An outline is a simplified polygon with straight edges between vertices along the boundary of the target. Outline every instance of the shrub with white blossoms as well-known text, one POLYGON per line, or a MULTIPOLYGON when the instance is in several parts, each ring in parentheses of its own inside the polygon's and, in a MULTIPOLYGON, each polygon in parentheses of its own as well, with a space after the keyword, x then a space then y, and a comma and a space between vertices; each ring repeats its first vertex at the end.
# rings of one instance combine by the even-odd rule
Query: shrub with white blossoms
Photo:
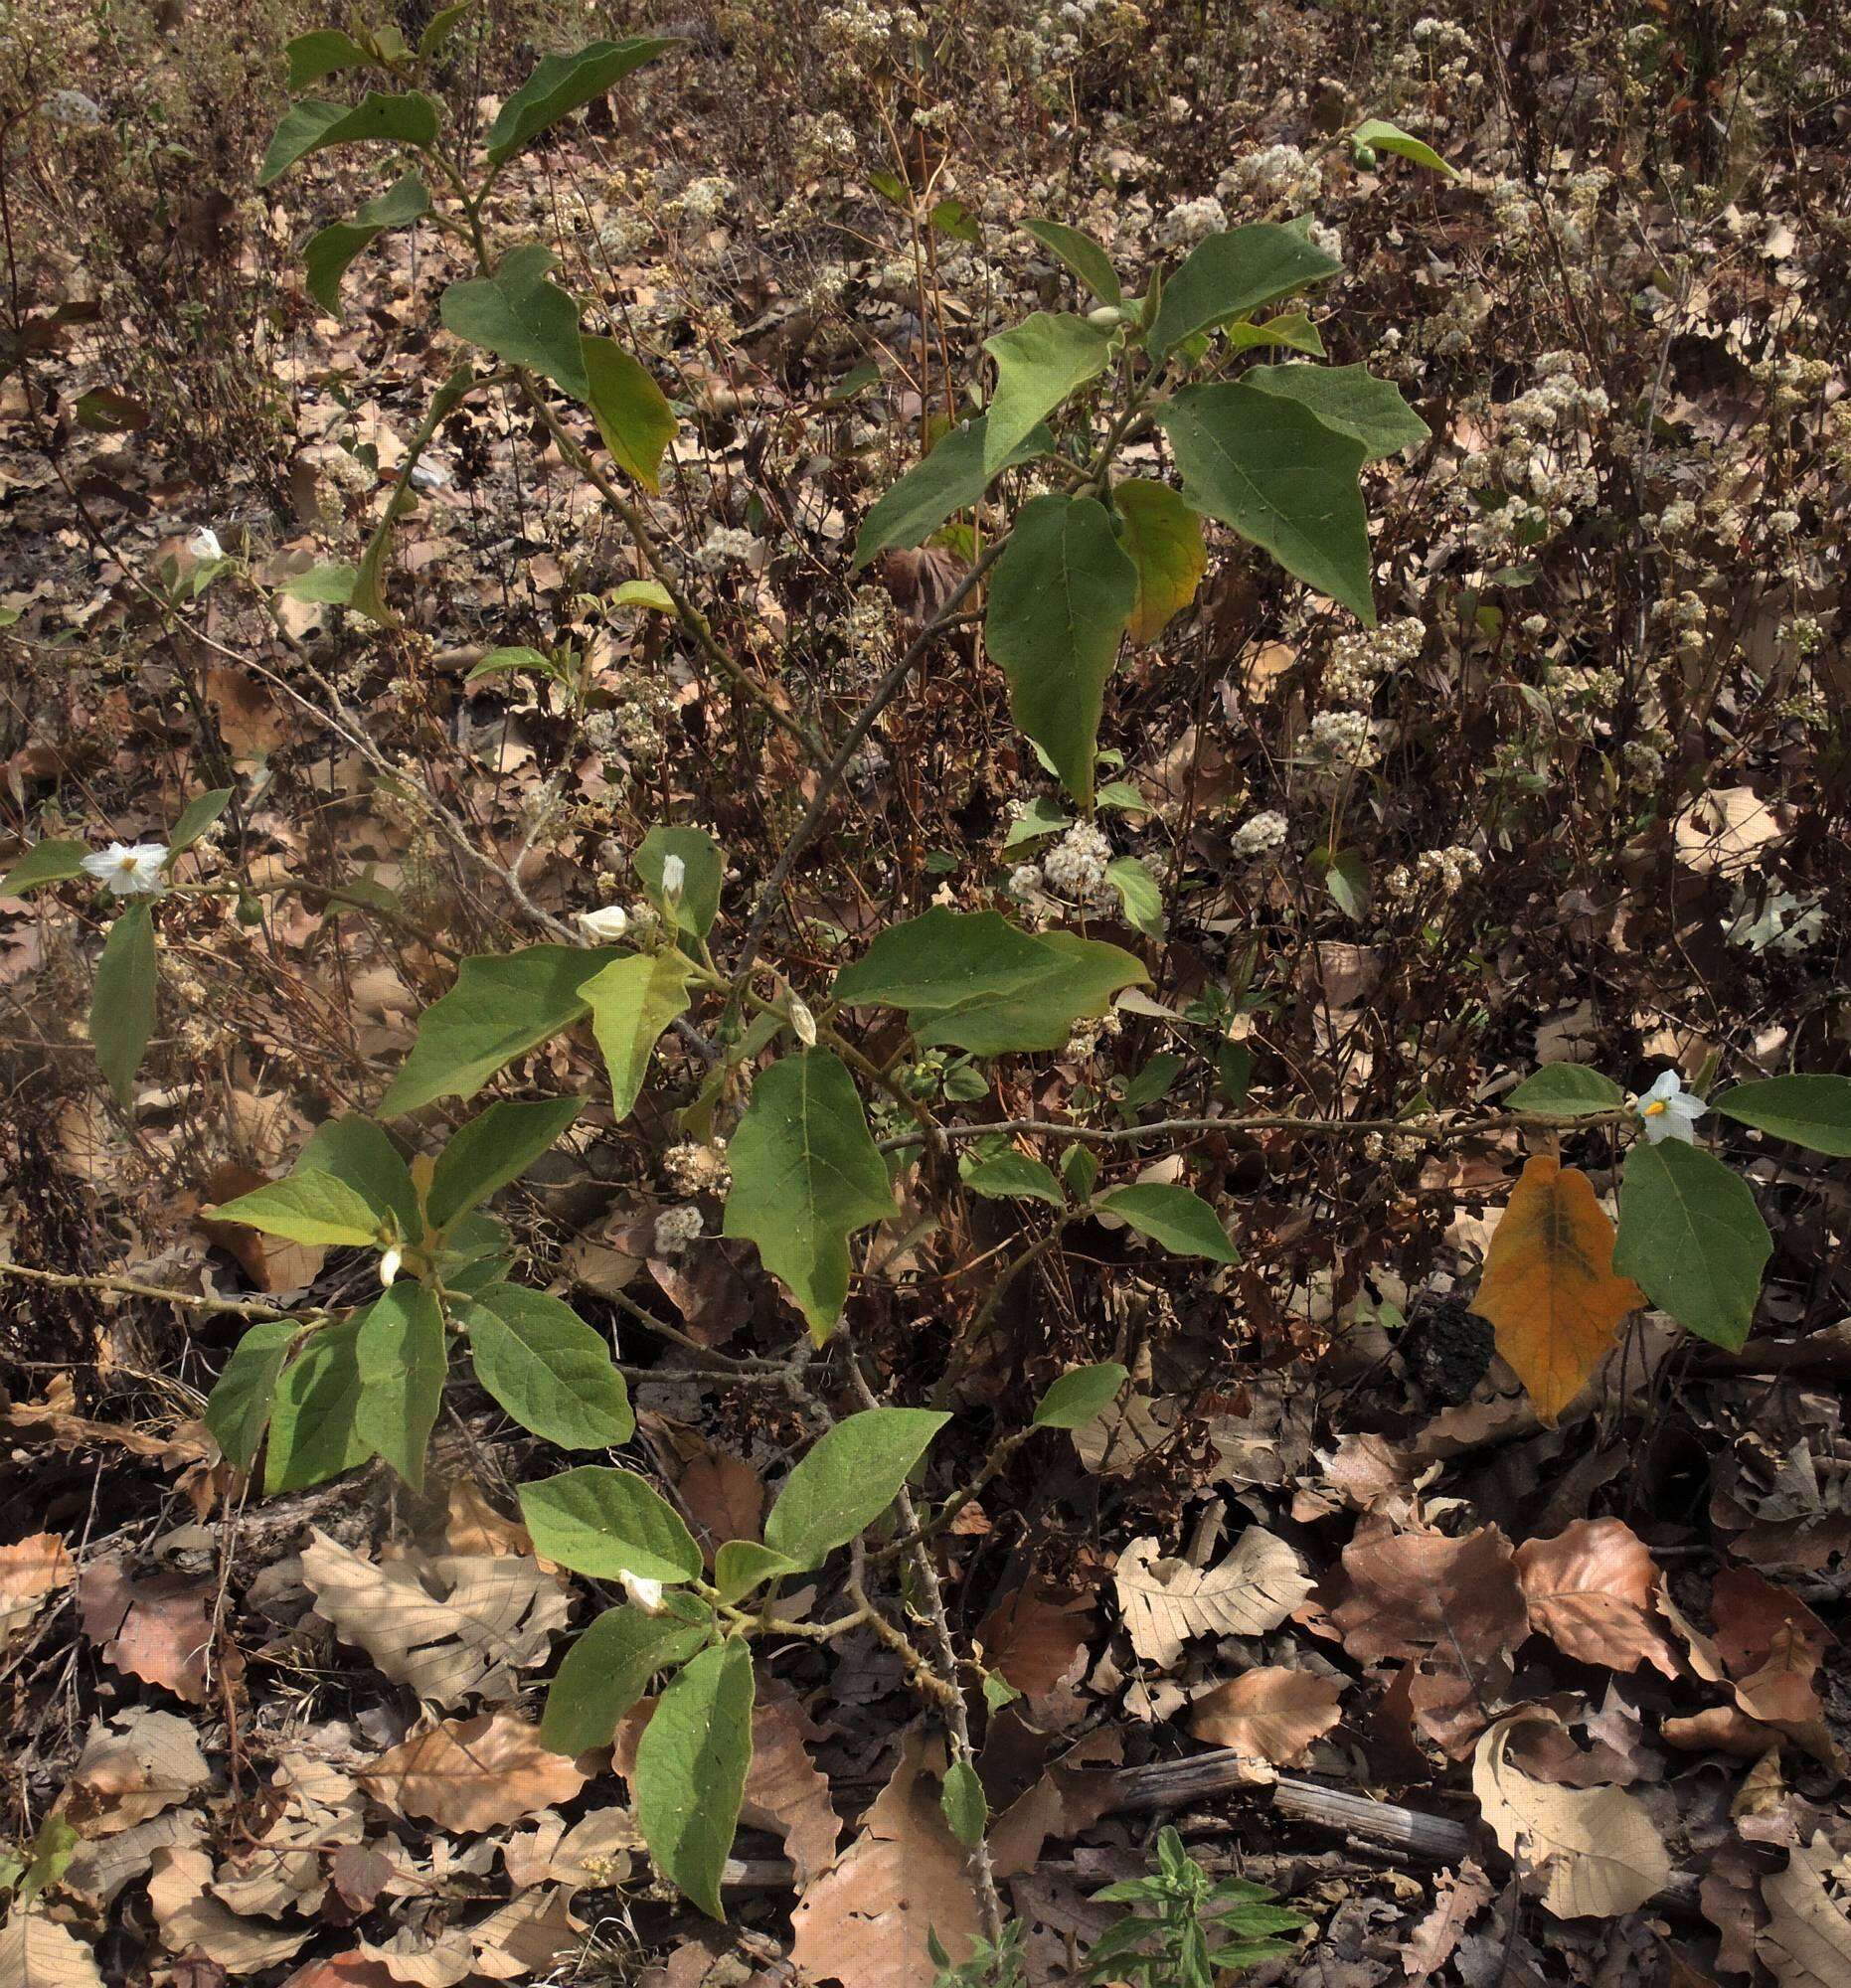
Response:
POLYGON ((1288 824, 1285 816, 1277 811, 1264 810, 1252 815, 1230 837, 1231 854, 1238 860, 1252 860, 1282 846, 1286 838, 1288 824))
POLYGON ((1095 825, 1084 821, 1074 824, 1042 858, 1041 867, 1049 889, 1076 904, 1108 906, 1114 898, 1106 877, 1106 868, 1112 857, 1111 844, 1095 825))

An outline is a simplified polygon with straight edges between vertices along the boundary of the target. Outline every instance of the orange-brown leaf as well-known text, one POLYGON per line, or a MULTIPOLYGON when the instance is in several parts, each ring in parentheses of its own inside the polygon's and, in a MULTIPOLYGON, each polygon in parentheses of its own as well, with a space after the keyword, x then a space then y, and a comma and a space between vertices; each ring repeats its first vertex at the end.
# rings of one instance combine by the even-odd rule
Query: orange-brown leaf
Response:
POLYGON ((1562 1168, 1552 1156, 1530 1158, 1494 1235, 1473 1308, 1494 1325, 1498 1350, 1520 1378, 1540 1417, 1550 1425, 1581 1391, 1610 1347, 1625 1314, 1646 1302, 1638 1287, 1612 1270, 1614 1232, 1584 1172, 1562 1168))

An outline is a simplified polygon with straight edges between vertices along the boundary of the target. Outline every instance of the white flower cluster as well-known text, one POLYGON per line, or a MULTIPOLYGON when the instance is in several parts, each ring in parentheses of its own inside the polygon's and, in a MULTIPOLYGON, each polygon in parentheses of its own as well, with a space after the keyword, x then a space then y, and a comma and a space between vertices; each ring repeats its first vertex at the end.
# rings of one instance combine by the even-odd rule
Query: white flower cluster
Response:
POLYGON ((1547 680, 1550 688, 1581 706, 1603 712, 1611 711, 1618 702, 1623 690, 1624 680, 1621 671, 1611 666, 1559 664, 1550 667, 1547 680))
POLYGON ((845 116, 835 109, 825 109, 799 121, 794 134, 794 148, 798 172, 815 176, 823 176, 845 172, 854 167, 859 151, 854 132, 845 116))
POLYGON ((1501 439, 1472 465, 1500 483, 1508 501, 1479 513, 1467 534, 1478 551, 1501 558, 1513 545, 1528 547, 1547 534, 1567 528, 1579 512, 1598 503, 1599 483, 1593 460, 1593 437, 1611 410, 1605 390, 1582 385, 1576 376, 1573 355, 1558 351, 1538 359, 1536 383, 1528 392, 1494 410, 1501 439))
POLYGON ((1230 837, 1231 854, 1238 861, 1252 860, 1282 846, 1286 838, 1287 822, 1284 814, 1271 810, 1263 810, 1250 817, 1230 837))
POLYGON ((677 709, 673 695, 661 681, 642 672, 624 672, 616 681, 611 707, 589 713, 584 724, 585 737, 593 749, 606 756, 619 752, 647 767, 660 758, 666 727, 677 709))
POLYGON ((1213 196, 1183 202, 1171 208, 1160 226, 1160 239, 1170 246, 1181 248, 1191 248, 1210 236, 1227 231, 1228 219, 1221 201, 1213 196))
POLYGON ((1309 743, 1311 752, 1335 766, 1362 769, 1375 765, 1379 756, 1368 713, 1358 710, 1340 710, 1317 714, 1311 721, 1309 743))
POLYGON ((1405 865, 1397 865, 1384 881, 1388 897, 1403 902, 1432 894, 1447 898, 1455 896, 1467 881, 1482 873, 1482 859, 1472 850, 1462 844, 1422 852, 1411 869, 1405 865))
POLYGON ((1371 629, 1348 634, 1337 639, 1323 674, 1323 694, 1335 705, 1367 707, 1380 681, 1418 658, 1426 638, 1426 624, 1416 616, 1402 616, 1371 629))
POLYGON ((705 1221, 701 1210, 691 1202, 663 1210, 657 1215, 653 1235, 653 1247, 657 1256, 668 1257, 681 1253, 689 1243, 699 1239, 704 1233, 705 1221))
POLYGON ((718 571, 731 563, 750 563, 759 549, 759 541, 744 529, 727 526, 716 526, 709 534, 697 557, 701 565, 709 571, 718 571))
POLYGON ((1043 856, 1041 867, 1050 889, 1075 903, 1108 905, 1114 900, 1104 874, 1113 854, 1107 837, 1090 822, 1078 822, 1043 856))
POLYGON ((1280 142, 1241 158, 1221 174, 1214 189, 1219 200, 1232 206, 1253 205, 1265 208, 1281 203, 1297 211, 1313 205, 1323 189, 1321 164, 1307 159, 1300 147, 1280 142))
POLYGON ((722 174, 696 178, 689 182, 668 205, 671 213, 682 222, 697 228, 710 228, 719 219, 736 190, 734 182, 722 174))
POLYGON ((717 1137, 709 1145, 687 1140, 664 1151, 661 1164, 664 1176, 676 1191, 690 1197, 704 1193, 723 1194, 731 1187, 731 1169, 726 1157, 726 1140, 717 1137))
POLYGON ((918 17, 910 7, 888 8, 872 4, 870 0, 840 0, 817 15, 812 31, 816 48, 828 59, 832 83, 845 91, 871 78, 887 56, 895 34, 917 36, 921 29, 918 17))
POLYGON ((613 259, 626 262, 639 255, 652 238, 655 229, 649 219, 639 210, 625 210, 610 215, 601 222, 595 233, 595 242, 598 248, 613 259))

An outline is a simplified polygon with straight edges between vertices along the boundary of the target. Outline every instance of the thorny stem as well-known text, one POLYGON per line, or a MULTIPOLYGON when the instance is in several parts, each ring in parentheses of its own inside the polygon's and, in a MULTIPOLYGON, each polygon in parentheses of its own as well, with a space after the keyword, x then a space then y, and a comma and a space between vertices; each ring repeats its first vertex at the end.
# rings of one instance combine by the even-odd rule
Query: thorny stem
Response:
MULTIPOLYGON (((1091 1127, 1054 1120, 1010 1119, 974 1124, 937 1126, 937 1135, 947 1141, 964 1141, 996 1135, 1049 1136, 1090 1144, 1133 1143, 1146 1138, 1185 1133, 1286 1131, 1306 1136, 1338 1138, 1373 1133, 1443 1143, 1466 1137, 1515 1129, 1531 1129, 1562 1133, 1632 1123, 1635 1115, 1628 1106, 1568 1118, 1539 1113, 1512 1112, 1492 1113, 1446 1122, 1433 1113, 1402 1118, 1323 1119, 1277 1114, 1219 1117, 1180 1117, 1115 1128, 1091 1127)), ((924 1143, 923 1135, 902 1132, 879 1141, 881 1151, 894 1151, 924 1143)))
POLYGON ((59 1288, 88 1290, 111 1295, 138 1297, 170 1303, 207 1314, 239 1316, 257 1321, 303 1322, 334 1315, 319 1306, 287 1311, 256 1301, 231 1300, 180 1291, 132 1279, 106 1275, 59 1272, 0 1259, 0 1277, 17 1278, 59 1288))

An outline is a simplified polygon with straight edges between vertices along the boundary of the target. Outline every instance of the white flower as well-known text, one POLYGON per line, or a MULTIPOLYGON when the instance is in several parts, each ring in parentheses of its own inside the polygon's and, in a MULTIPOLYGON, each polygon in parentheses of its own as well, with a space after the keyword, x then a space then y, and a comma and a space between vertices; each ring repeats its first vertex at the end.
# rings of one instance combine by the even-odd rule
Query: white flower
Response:
POLYGON ((685 861, 678 855, 671 854, 664 857, 662 864, 661 887, 664 897, 671 901, 679 900, 684 890, 686 878, 685 861))
POLYGON ((812 1013, 804 1002, 793 996, 789 1002, 788 1015, 792 1029, 805 1048, 813 1048, 817 1041, 817 1026, 812 1013))
POLYGON ((85 873, 105 885, 114 897, 156 895, 162 888, 162 869, 170 854, 165 846, 157 843, 124 844, 114 841, 106 851, 85 856, 82 866, 85 873))
POLYGON ((613 941, 622 937, 630 924, 629 914, 622 907, 611 905, 589 912, 578 912, 576 921, 587 938, 595 943, 613 941))
POLYGON ((381 1255, 379 1266, 379 1273, 382 1287, 390 1288, 395 1281, 403 1262, 403 1251, 400 1245, 394 1244, 381 1255))
POLYGON ((1699 1098, 1683 1089, 1680 1075, 1675 1069, 1666 1069, 1648 1089, 1634 1101, 1647 1140, 1654 1145, 1669 1137, 1695 1143, 1694 1123, 1708 1108, 1699 1098))
POLYGON ((685 1204, 663 1210, 656 1218, 653 1234, 653 1247, 657 1256, 665 1258, 679 1254, 687 1245, 701 1237, 704 1231, 704 1218, 699 1206, 685 1204))
POLYGON ((620 1572, 619 1580, 630 1600, 646 1614, 655 1615, 662 1611, 663 1581, 638 1575, 625 1570, 620 1572))
POLYGON ((195 560, 202 561, 223 559, 225 555, 223 546, 215 531, 209 527, 200 527, 187 542, 186 550, 195 560))

